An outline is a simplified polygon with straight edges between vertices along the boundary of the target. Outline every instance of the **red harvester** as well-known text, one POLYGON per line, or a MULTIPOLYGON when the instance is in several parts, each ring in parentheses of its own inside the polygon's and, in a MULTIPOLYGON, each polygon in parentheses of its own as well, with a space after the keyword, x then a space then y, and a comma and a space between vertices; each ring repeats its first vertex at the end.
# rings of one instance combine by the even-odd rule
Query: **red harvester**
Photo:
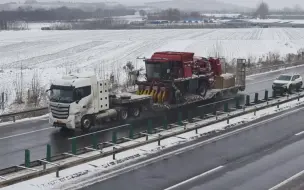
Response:
POLYGON ((220 76, 222 74, 221 63, 221 59, 208 58, 194 56, 194 53, 188 52, 179 52, 165 51, 163 52, 155 52, 150 59, 145 59, 146 75, 146 81, 137 81, 138 89, 137 94, 152 95, 153 101, 156 103, 160 103, 177 104, 183 102, 183 97, 187 94, 194 94, 204 98, 208 90, 214 88, 214 81, 216 76, 220 76))

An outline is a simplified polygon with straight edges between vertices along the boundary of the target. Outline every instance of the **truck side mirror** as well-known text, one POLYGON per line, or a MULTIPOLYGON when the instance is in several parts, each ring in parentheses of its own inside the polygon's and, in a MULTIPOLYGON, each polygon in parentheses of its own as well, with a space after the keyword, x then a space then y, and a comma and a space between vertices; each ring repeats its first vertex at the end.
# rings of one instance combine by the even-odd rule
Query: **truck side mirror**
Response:
POLYGON ((49 89, 45 91, 48 98, 50 98, 51 93, 52 91, 52 89, 49 89))

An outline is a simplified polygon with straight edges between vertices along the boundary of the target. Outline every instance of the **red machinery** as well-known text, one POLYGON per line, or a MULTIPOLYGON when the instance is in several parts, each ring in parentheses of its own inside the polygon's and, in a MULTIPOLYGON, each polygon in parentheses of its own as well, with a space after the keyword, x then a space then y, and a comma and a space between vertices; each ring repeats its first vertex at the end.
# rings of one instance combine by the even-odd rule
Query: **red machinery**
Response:
POLYGON ((214 80, 214 76, 222 74, 220 60, 211 58, 207 59, 203 57, 195 57, 193 52, 174 52, 166 51, 164 52, 155 52, 150 59, 145 59, 146 73, 146 81, 137 82, 138 86, 139 86, 137 94, 149 94, 153 96, 154 102, 162 103, 167 102, 171 104, 180 103, 185 94, 195 94, 205 96, 208 89, 212 88, 214 80))

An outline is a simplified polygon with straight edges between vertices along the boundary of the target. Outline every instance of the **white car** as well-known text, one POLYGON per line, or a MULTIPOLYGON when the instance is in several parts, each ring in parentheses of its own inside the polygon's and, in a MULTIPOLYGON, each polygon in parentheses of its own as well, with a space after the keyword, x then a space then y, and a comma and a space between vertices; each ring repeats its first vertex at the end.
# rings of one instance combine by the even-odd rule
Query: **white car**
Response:
POLYGON ((291 93, 293 89, 294 90, 298 90, 297 91, 301 88, 303 83, 302 78, 299 74, 283 74, 276 78, 276 79, 273 83, 272 88, 274 91, 278 91, 282 93, 287 92, 291 93))

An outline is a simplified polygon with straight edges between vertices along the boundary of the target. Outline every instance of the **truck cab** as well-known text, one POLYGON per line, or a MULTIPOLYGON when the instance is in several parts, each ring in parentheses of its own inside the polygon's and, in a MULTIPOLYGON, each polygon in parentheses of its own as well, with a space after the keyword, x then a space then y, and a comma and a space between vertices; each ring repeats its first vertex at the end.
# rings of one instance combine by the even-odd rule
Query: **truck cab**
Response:
POLYGON ((95 74, 83 73, 85 74, 78 74, 63 76, 62 78, 58 79, 51 84, 49 91, 49 123, 56 127, 71 129, 73 130, 79 128, 84 132, 87 132, 90 128, 96 124, 96 121, 127 120, 130 116, 135 117, 139 117, 141 111, 148 109, 151 104, 151 96, 149 95, 140 96, 135 94, 117 94, 115 95, 109 94, 109 82, 106 80, 98 81, 95 74))
POLYGON ((94 120, 91 116, 101 111, 109 109, 109 101, 108 82, 104 81, 98 82, 95 75, 85 74, 78 74, 74 75, 63 76, 62 78, 55 81, 51 84, 49 91, 50 92, 49 97, 50 100, 49 105, 49 110, 50 114, 49 118, 49 122, 53 125, 57 127, 62 127, 72 129, 79 128, 88 128, 92 125, 94 120))

